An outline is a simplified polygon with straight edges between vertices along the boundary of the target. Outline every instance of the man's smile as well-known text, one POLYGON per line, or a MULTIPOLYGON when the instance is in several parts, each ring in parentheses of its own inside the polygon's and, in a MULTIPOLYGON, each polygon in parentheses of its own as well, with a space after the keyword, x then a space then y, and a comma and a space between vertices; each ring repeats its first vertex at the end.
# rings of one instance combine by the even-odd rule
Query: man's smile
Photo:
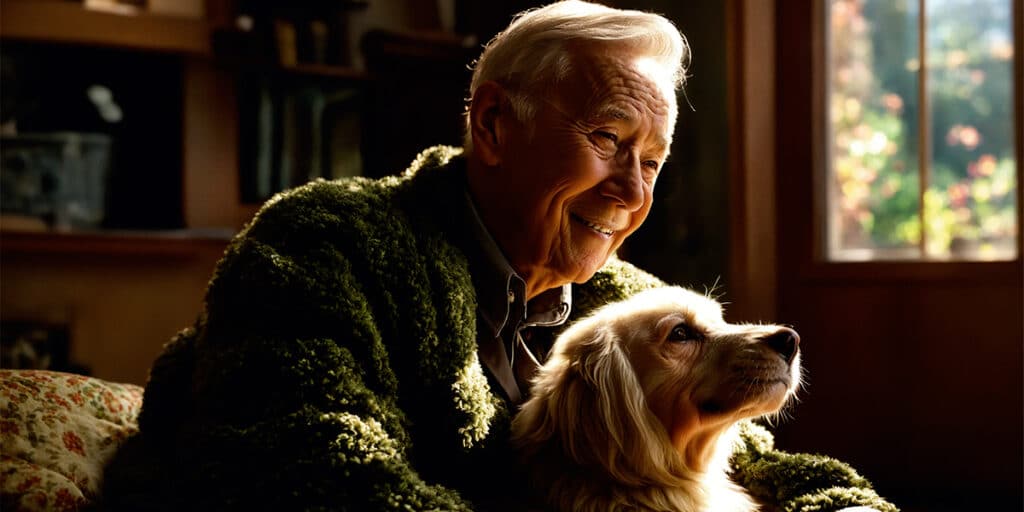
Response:
POLYGON ((602 223, 588 220, 576 214, 570 214, 571 218, 582 224, 592 230, 604 236, 612 236, 616 230, 603 224, 602 223))

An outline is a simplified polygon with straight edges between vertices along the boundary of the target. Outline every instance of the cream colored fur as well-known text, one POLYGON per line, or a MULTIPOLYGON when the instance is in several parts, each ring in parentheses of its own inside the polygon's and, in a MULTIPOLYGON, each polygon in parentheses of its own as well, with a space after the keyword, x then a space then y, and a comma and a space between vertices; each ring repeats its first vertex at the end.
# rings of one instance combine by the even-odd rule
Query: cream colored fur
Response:
POLYGON ((796 390, 800 377, 797 333, 776 325, 732 325, 724 322, 720 305, 712 299, 675 286, 646 291, 628 300, 606 306, 566 330, 555 343, 548 360, 533 381, 532 394, 513 421, 513 439, 531 476, 531 485, 551 509, 576 512, 647 511, 685 512, 714 511, 742 512, 758 509, 751 499, 727 477, 728 459, 736 441, 735 424, 740 420, 778 412, 796 390))

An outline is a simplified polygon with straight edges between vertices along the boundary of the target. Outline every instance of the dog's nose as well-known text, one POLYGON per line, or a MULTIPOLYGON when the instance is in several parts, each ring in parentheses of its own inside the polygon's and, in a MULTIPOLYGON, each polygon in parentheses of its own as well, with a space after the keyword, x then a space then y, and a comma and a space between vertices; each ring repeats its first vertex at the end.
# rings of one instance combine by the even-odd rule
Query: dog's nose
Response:
POLYGON ((781 328, 780 330, 761 339, 774 350, 788 363, 792 362, 797 352, 799 344, 800 338, 798 334, 795 330, 788 328, 781 328))

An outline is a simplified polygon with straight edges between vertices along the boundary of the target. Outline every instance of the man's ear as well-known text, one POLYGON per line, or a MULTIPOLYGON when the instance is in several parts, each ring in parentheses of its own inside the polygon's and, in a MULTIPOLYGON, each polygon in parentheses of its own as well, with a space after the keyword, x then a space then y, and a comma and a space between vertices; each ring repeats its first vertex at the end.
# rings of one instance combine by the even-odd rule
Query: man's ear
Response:
POLYGON ((470 127, 474 154, 484 163, 489 166, 497 166, 501 161, 502 149, 506 135, 503 123, 503 116, 508 114, 508 103, 506 93, 502 86, 493 81, 486 81, 478 86, 473 96, 470 108, 470 127))

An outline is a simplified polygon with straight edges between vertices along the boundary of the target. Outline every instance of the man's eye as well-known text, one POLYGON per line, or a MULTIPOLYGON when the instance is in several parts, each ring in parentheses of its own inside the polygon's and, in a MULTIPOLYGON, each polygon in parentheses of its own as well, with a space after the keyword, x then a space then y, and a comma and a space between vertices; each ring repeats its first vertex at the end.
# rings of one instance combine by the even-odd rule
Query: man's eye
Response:
POLYGON ((658 161, 654 160, 646 160, 641 164, 646 168, 651 169, 656 171, 660 168, 660 164, 658 161))
POLYGON ((682 323, 675 326, 670 332, 668 338, 669 341, 684 342, 697 340, 697 337, 690 327, 683 323, 682 323))
POLYGON ((613 133, 604 131, 598 131, 593 134, 601 139, 605 139, 613 143, 617 143, 618 139, 617 135, 613 133))

